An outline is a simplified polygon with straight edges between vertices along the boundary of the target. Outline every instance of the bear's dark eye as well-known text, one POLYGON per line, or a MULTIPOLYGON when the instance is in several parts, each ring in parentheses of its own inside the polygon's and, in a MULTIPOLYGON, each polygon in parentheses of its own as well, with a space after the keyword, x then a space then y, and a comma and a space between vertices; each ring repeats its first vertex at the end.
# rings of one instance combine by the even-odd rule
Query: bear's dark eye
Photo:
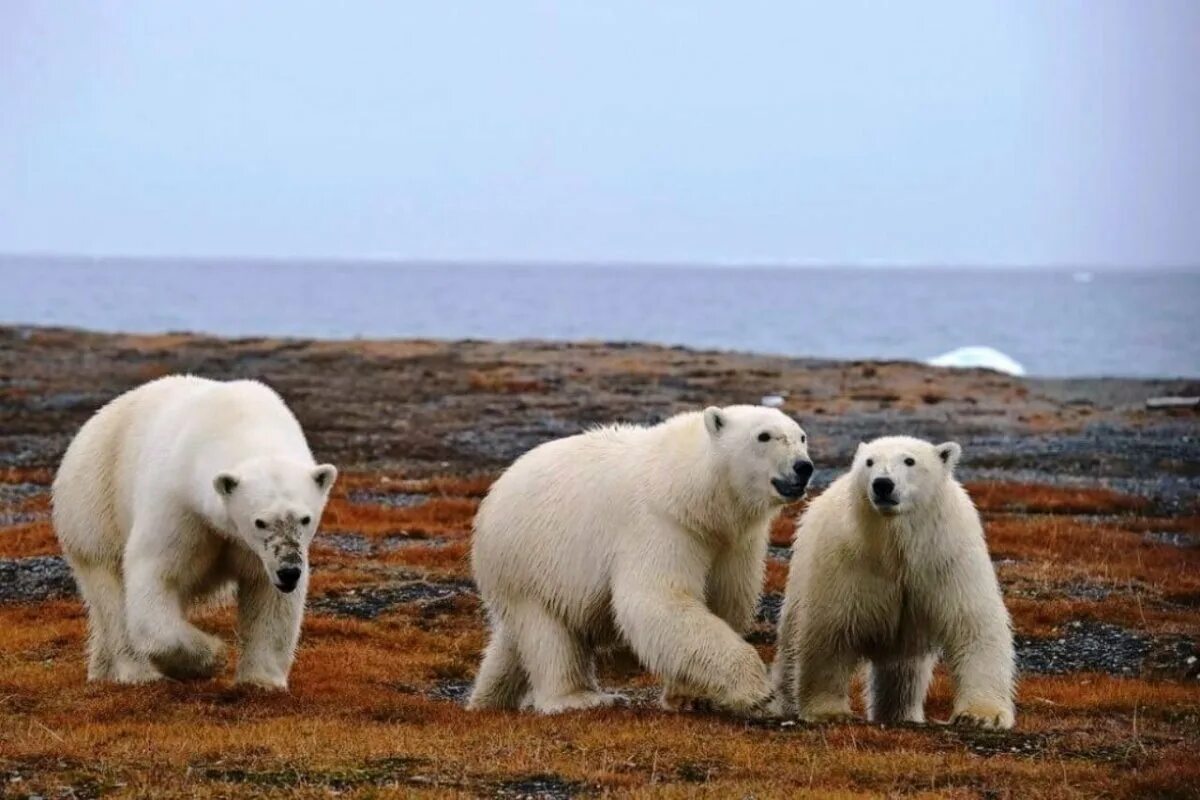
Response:
POLYGON ((800 439, 800 443, 806 443, 806 435, 801 435, 800 439))
POLYGON ((310 524, 311 520, 311 516, 305 515, 307 516, 302 517, 300 521, 301 525, 306 526, 310 524))
POLYGON ((770 440, 771 436, 768 432, 762 432, 757 437, 758 441, 762 442, 766 442, 770 440))
POLYGON ((872 467, 874 463, 873 459, 867 459, 865 463, 867 467, 872 467))
POLYGON ((909 467, 915 466, 915 459, 909 457, 904 460, 905 465, 909 467))
POLYGON ((267 523, 262 519, 255 519, 255 526, 260 529, 264 529, 267 528, 267 523))

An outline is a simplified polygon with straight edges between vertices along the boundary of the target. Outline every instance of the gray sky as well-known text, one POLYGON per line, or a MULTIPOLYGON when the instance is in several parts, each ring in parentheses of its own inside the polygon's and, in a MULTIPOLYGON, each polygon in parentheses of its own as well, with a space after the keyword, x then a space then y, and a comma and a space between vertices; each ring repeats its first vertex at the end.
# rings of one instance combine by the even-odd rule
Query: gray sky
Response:
POLYGON ((0 252, 703 262, 1200 265, 1200 3, 1195 0, 1027 0, 903 3, 502 2, 492 3, 123 2, 7 0, 0 4, 0 252))

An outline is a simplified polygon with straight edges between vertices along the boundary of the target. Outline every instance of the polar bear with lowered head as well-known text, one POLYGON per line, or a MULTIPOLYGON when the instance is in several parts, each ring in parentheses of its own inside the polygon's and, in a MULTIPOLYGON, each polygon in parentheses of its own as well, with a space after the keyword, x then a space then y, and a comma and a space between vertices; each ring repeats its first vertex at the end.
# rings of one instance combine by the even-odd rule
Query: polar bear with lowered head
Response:
POLYGON ((607 643, 627 643, 644 666, 665 681, 665 704, 702 700, 731 711, 752 713, 767 706, 773 693, 766 667, 742 635, 752 621, 761 589, 769 525, 783 504, 802 497, 813 470, 803 429, 779 410, 749 406, 734 406, 681 414, 653 427, 615 425, 543 444, 519 458, 494 484, 476 516, 472 560, 475 576, 491 620, 491 637, 470 698, 471 708, 532 707, 543 714, 606 705, 617 697, 599 691, 594 673, 594 649, 607 643))
POLYGON ((138 387, 111 401, 86 422, 67 449, 53 486, 54 526, 89 612, 89 679, 129 683, 213 676, 223 664, 223 643, 188 622, 188 605, 236 585, 239 635, 243 648, 237 670, 237 682, 285 689, 301 625, 308 580, 307 552, 337 473, 333 465, 315 463, 298 422, 276 392, 255 381, 218 382, 191 376, 169 376, 138 387))
POLYGON ((910 437, 886 437, 859 446, 852 468, 809 505, 798 526, 779 631, 775 677, 783 709, 813 721, 850 715, 849 685, 861 659, 870 660, 870 674, 866 684, 866 704, 871 720, 886 722, 923 722, 925 697, 938 653, 946 659, 957 687, 952 720, 982 727, 1010 728, 1014 722, 1014 656, 1010 622, 989 557, 979 516, 966 491, 952 476, 962 448, 953 442, 936 445, 910 437))

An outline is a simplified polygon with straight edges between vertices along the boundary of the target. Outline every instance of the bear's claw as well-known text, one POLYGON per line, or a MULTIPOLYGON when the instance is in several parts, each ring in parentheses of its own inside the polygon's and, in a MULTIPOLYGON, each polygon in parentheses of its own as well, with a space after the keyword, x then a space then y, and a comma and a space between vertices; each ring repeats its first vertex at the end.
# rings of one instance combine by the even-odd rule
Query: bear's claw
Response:
POLYGON ((823 724, 846 723, 854 721, 855 717, 852 713, 841 711, 826 711, 801 716, 804 722, 816 724, 823 724))
POLYGON ((543 714, 555 714, 564 712, 606 707, 623 703, 625 699, 622 695, 595 691, 585 691, 539 701, 535 699, 532 704, 536 711, 543 714))
POLYGON ((954 713, 949 721, 950 725, 988 729, 1004 730, 1011 729, 1014 724, 1013 713, 1009 710, 1001 707, 987 706, 965 708, 954 713))

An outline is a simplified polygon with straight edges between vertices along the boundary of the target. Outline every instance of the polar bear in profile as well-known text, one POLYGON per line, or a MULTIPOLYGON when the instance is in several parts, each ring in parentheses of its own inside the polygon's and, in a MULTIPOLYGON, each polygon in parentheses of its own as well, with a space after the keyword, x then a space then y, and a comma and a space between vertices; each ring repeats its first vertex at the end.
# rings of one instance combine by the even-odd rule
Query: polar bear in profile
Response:
POLYGON ((89 612, 89 679, 134 683, 169 677, 178 679, 212 677, 223 665, 223 644, 190 623, 186 615, 190 604, 236 585, 241 652, 236 681, 271 688, 286 688, 302 621, 308 580, 307 552, 337 473, 333 465, 315 463, 298 422, 276 392, 255 381, 218 382, 190 376, 172 376, 151 382, 115 398, 88 420, 68 447, 53 485, 54 526, 89 612))
POLYGON ((804 430, 780 411, 761 407, 735 406, 681 414, 653 427, 617 425, 546 443, 521 456, 494 484, 475 519, 472 564, 491 622, 491 637, 468 704, 473 708, 532 708, 543 713, 602 706, 617 698, 598 689, 593 667, 596 647, 620 640, 630 646, 643 665, 665 681, 664 703, 674 706, 702 700, 733 712, 753 713, 766 708, 773 696, 768 672, 754 648, 741 637, 752 621, 761 589, 770 523, 784 504, 802 498, 813 471, 804 430))
POLYGON ((924 699, 938 654, 946 660, 957 686, 952 721, 985 727, 1010 728, 1014 723, 1014 654, 1010 622, 988 554, 980 518, 966 491, 952 476, 962 449, 954 442, 937 445, 909 437, 886 437, 859 446, 852 468, 809 505, 798 526, 779 629, 775 679, 783 710, 813 721, 850 715, 849 685, 861 659, 871 662, 865 700, 871 720, 886 722, 924 722, 924 699))

